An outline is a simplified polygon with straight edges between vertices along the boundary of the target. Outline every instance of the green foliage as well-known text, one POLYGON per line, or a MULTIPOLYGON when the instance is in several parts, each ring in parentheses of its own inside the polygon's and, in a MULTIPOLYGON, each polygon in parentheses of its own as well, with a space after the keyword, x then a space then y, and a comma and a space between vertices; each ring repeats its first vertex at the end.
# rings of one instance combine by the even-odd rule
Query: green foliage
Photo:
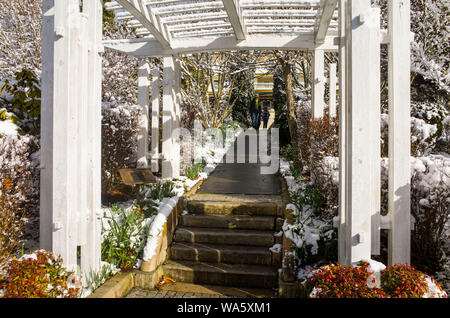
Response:
POLYGON ((251 126, 251 118, 249 109, 251 100, 253 99, 255 93, 253 80, 254 76, 254 71, 240 72, 236 77, 236 82, 234 87, 231 93, 231 101, 236 100, 232 110, 232 116, 233 120, 243 124, 247 127, 251 126))
POLYGON ((103 264, 103 265, 99 271, 90 271, 87 277, 86 278, 86 285, 85 290, 90 289, 93 291, 97 289, 99 287, 104 283, 105 283, 108 278, 112 277, 115 273, 119 271, 109 264, 103 264))
POLYGON ((281 66, 277 66, 274 71, 273 78, 274 83, 273 90, 273 103, 275 111, 275 116, 274 127, 279 128, 280 140, 280 146, 291 144, 291 140, 288 121, 288 114, 286 102, 285 84, 283 78, 281 66))
POLYGON ((199 174, 200 173, 202 172, 204 168, 204 164, 202 163, 198 163, 194 164, 192 166, 186 167, 185 172, 186 177, 187 177, 192 180, 194 180, 198 178, 199 174))
POLYGON ((8 80, 0 87, 0 106, 5 107, 0 113, 0 120, 4 120, 7 119, 18 125, 20 129, 19 132, 25 134, 40 135, 41 92, 39 81, 34 73, 29 70, 25 69, 15 74, 15 81, 12 82, 8 80), (6 111, 11 112, 12 116, 6 117, 6 111), (3 97, 6 95, 12 96, 10 98, 3 97))
POLYGON ((143 244, 145 237, 147 237, 147 227, 144 222, 145 216, 140 212, 139 208, 135 206, 128 212, 114 205, 111 208, 111 216, 103 216, 107 221, 108 226, 102 228, 103 241, 101 249, 102 259, 103 260, 125 270, 132 269, 136 263, 143 249, 143 244))
POLYGON ((144 217, 148 218, 154 215, 158 211, 158 207, 161 200, 166 197, 171 197, 177 195, 174 191, 175 186, 173 182, 168 181, 166 182, 159 182, 150 186, 146 185, 141 186, 140 197, 139 201, 137 202, 139 209, 140 213, 143 213, 144 217))
POLYGON ((291 162, 294 160, 294 150, 292 144, 289 144, 287 145, 281 149, 281 153, 280 154, 286 161, 291 162))
POLYGON ((36 257, 29 257, 26 255, 19 259, 13 259, 6 264, 4 270, 5 275, 0 277, 0 290, 3 290, 3 298, 74 298, 78 297, 81 286, 81 281, 78 275, 66 270, 63 266, 63 261, 61 257, 55 257, 50 251, 39 250, 34 253, 36 257))
POLYGON ((168 197, 172 197, 176 195, 174 191, 175 186, 173 182, 171 181, 167 181, 165 182, 159 182, 150 186, 145 186, 144 189, 145 193, 145 197, 148 198, 161 201, 163 198, 168 197))

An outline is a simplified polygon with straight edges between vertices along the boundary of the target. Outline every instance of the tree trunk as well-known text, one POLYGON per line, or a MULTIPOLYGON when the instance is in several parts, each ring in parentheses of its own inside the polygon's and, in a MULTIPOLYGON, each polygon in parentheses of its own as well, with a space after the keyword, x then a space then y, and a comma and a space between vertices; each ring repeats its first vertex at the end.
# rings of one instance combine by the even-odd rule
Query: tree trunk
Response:
POLYGON ((293 75, 291 71, 292 67, 290 63, 286 62, 282 63, 283 73, 285 83, 286 101, 287 108, 288 114, 288 122, 290 135, 291 139, 291 143, 294 151, 294 163, 297 167, 302 168, 299 151, 298 135, 298 131, 296 115, 295 110, 295 102, 293 88, 293 75))

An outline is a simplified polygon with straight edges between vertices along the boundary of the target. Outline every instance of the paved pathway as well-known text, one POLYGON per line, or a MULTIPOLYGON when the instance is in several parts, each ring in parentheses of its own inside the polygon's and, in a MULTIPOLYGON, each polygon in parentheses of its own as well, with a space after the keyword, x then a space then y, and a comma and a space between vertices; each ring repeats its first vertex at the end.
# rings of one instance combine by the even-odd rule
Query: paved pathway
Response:
MULTIPOLYGON (((235 142, 233 147, 234 155, 234 163, 225 163, 225 158, 210 175, 207 180, 203 183, 198 192, 203 193, 228 194, 266 195, 277 195, 281 193, 280 183, 277 174, 262 174, 260 169, 264 166, 269 166, 269 164, 255 163, 249 163, 249 142, 246 142, 245 153, 242 154, 237 151, 238 142, 235 142), (238 163, 238 157, 243 161, 246 163, 238 163)), ((257 143, 259 146, 259 138, 257 143)))

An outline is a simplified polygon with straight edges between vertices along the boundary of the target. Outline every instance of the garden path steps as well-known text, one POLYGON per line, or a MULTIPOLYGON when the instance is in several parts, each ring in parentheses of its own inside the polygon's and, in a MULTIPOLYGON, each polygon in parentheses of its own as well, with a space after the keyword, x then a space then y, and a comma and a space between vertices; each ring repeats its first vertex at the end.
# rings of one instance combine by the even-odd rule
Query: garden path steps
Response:
POLYGON ((281 220, 279 216, 282 205, 282 201, 280 195, 253 195, 231 194, 226 195, 214 194, 194 194, 187 203, 187 213, 180 216, 179 225, 175 233, 173 243, 169 248, 168 259, 163 267, 165 275, 170 277, 180 283, 213 286, 213 289, 228 287, 225 292, 248 290, 249 295, 263 295, 258 297, 267 297, 275 295, 274 290, 278 284, 278 270, 281 266, 281 256, 280 252, 270 250, 274 245, 282 241, 275 234, 281 230, 281 220))
POLYGON ((168 258, 163 267, 165 275, 175 279, 178 283, 166 285, 166 289, 174 291, 181 290, 187 291, 195 286, 204 292, 206 290, 223 295, 239 297, 275 297, 278 284, 278 270, 281 266, 281 252, 273 248, 275 244, 281 244, 281 236, 275 235, 281 232, 283 207, 279 177, 275 174, 261 174, 262 163, 248 163, 248 144, 247 142, 245 154, 241 154, 247 163, 237 163, 237 146, 235 141, 234 147, 235 163, 220 163, 201 186, 196 194, 189 197, 186 204, 187 213, 183 213, 180 217, 178 227, 175 232, 173 242, 169 248, 168 258))

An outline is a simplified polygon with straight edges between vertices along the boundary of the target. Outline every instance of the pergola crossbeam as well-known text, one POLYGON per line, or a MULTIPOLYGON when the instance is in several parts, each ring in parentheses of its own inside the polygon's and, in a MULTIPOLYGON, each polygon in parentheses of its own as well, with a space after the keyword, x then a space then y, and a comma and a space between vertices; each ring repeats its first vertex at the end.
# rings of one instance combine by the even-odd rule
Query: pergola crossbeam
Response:
POLYGON ((319 43, 323 41, 326 35, 332 19, 334 15, 338 0, 325 0, 321 8, 321 13, 317 25, 316 23, 315 34, 315 40, 318 44, 319 43))
POLYGON ((162 28, 157 26, 155 22, 156 18, 152 12, 148 8, 146 4, 145 6, 141 0, 132 0, 133 3, 127 0, 115 0, 147 29, 148 29, 153 36, 157 39, 164 48, 170 48, 170 43, 166 37, 162 34, 162 28))
POLYGON ((227 13, 230 22, 235 34, 237 40, 242 41, 240 40, 245 40, 246 36, 246 29, 241 12, 241 10, 239 6, 239 2, 235 0, 223 0, 223 4, 224 8, 227 13))

